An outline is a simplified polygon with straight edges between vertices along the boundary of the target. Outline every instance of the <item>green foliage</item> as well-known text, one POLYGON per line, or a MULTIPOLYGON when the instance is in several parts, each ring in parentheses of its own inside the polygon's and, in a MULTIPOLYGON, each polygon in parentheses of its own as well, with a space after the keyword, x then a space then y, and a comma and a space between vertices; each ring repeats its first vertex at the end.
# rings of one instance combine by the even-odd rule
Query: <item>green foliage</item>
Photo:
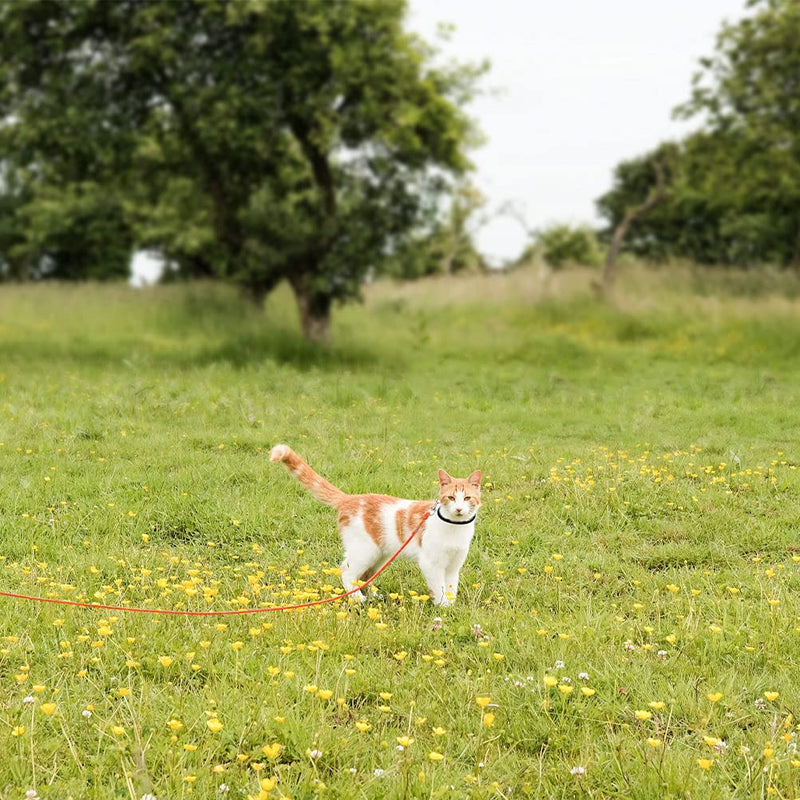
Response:
POLYGON ((22 279, 25 275, 25 264, 17 255, 19 246, 25 243, 25 231, 17 212, 29 201, 29 194, 12 165, 7 162, 0 162, 0 280, 11 279, 22 279))
POLYGON ((725 25, 718 38, 716 54, 702 61, 703 72, 696 76, 692 100, 678 111, 684 116, 700 116, 705 126, 678 144, 666 143, 644 157, 628 160, 616 168, 613 188, 597 201, 599 211, 609 224, 605 234, 609 236, 635 198, 640 198, 653 176, 648 163, 668 152, 669 173, 665 199, 633 223, 624 246, 630 252, 659 261, 674 255, 709 264, 800 266, 800 94, 797 77, 800 73, 800 6, 792 0, 761 0, 750 4, 754 13, 739 22, 725 25))
POLYGON ((15 3, 0 7, 0 51, 6 83, 5 99, 15 121, 7 133, 8 151, 20 164, 39 167, 44 192, 69 192, 72 184, 93 181, 119 196, 138 245, 160 250, 188 274, 214 275, 237 283, 260 298, 282 279, 289 279, 301 305, 325 322, 332 301, 355 297, 366 275, 383 270, 390 254, 436 206, 450 174, 460 174, 470 167, 463 150, 473 137, 471 123, 460 109, 480 70, 460 66, 432 67, 430 49, 402 29, 407 6, 400 0, 290 3, 267 0, 236 3, 160 0, 143 4, 135 0, 102 3, 78 0, 71 3, 15 3))
POLYGON ((387 272, 397 277, 409 279, 432 275, 486 270, 486 264, 475 243, 475 234, 481 221, 480 212, 486 201, 483 195, 470 183, 462 183, 454 188, 446 208, 434 216, 432 225, 419 231, 395 250, 390 260, 387 272))
POLYGON ((658 178, 656 163, 662 171, 664 182, 663 196, 659 202, 633 221, 624 241, 624 250, 647 259, 661 261, 670 256, 681 255, 702 263, 709 249, 707 240, 711 226, 708 217, 708 209, 701 206, 702 200, 698 197, 690 198, 690 192, 681 193, 685 180, 680 170, 685 166, 683 145, 667 142, 645 155, 622 162, 615 168, 612 189, 597 200, 598 213, 609 223, 600 235, 603 240, 608 240, 629 211, 641 205, 656 187, 658 178))
MULTIPOLYGON (((142 798, 259 797, 261 780, 278 782, 268 796, 297 798, 538 797, 734 798, 796 796, 800 584, 796 500, 800 487, 796 369, 800 332, 796 303, 768 296, 750 302, 719 293, 711 300, 689 294, 670 273, 631 274, 644 284, 625 313, 590 298, 587 272, 565 270, 552 276, 559 303, 537 301, 538 275, 522 269, 510 275, 481 275, 366 288, 366 301, 335 316, 336 342, 326 356, 300 341, 284 286, 269 299, 266 321, 228 286, 195 284, 135 291, 122 286, 8 286, 0 294, 0 509, 0 589, 62 598, 222 611, 338 590, 339 543, 334 516, 267 457, 270 445, 286 440, 343 489, 433 498, 439 466, 459 475, 484 469, 484 503, 455 606, 442 610, 419 598, 426 589, 415 564, 392 564, 366 608, 334 605, 312 612, 216 618, 147 617, 0 599, 0 788, 6 797, 142 798), (546 675, 572 692, 544 685, 546 675)), ((778 295, 799 282, 781 274, 778 295)))
POLYGON ((555 224, 536 233, 536 241, 533 246, 553 269, 560 269, 566 266, 597 266, 601 263, 602 255, 594 231, 587 226, 576 227, 565 224, 555 224))
POLYGON ((127 277, 133 245, 132 233, 124 218, 121 206, 99 185, 88 182, 70 184, 61 190, 54 190, 46 186, 34 191, 31 200, 16 211, 25 231, 25 237, 11 253, 29 265, 30 277, 66 280, 87 279, 101 280, 127 277))

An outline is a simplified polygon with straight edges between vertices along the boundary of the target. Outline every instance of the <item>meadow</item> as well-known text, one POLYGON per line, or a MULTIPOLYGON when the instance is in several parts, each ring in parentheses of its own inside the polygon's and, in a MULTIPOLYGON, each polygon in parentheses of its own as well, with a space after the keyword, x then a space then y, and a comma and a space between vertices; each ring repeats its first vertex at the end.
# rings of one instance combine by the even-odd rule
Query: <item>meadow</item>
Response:
POLYGON ((161 616, 82 609, 0 597, 0 796, 4 798, 499 798, 800 798, 800 281, 787 276, 630 271, 613 303, 593 297, 589 274, 577 270, 549 277, 525 270, 506 275, 435 279, 404 285, 382 282, 367 287, 364 303, 335 310, 333 345, 321 351, 301 342, 289 292, 274 293, 263 312, 245 305, 232 288, 200 284, 134 289, 118 286, 1 286, 0 299, 0 591, 107 604, 222 611, 324 598, 341 592, 336 517, 267 457, 272 444, 286 442, 343 490, 433 499, 439 466, 460 477, 479 467, 484 473, 483 507, 455 606, 433 607, 415 564, 393 563, 365 605, 342 602, 303 611, 216 617, 161 616))

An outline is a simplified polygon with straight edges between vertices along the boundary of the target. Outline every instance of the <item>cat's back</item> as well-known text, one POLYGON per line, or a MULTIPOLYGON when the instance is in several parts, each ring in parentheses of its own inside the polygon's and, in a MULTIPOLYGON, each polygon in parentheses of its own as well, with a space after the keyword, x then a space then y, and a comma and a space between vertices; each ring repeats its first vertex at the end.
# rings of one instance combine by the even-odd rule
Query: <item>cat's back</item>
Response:
POLYGON ((341 531, 354 526, 362 527, 374 542, 382 546, 392 546, 405 541, 422 521, 426 512, 431 508, 430 501, 415 501, 386 495, 372 494, 349 495, 338 507, 338 524, 341 531))

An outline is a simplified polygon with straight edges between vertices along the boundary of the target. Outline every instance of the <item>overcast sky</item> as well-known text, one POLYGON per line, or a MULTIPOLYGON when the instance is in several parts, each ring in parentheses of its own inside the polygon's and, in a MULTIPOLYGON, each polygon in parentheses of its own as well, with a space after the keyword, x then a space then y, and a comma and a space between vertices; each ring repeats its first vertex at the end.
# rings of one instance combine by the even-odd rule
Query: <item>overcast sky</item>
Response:
MULTIPOLYGON (((456 28, 449 41, 440 44, 445 54, 461 61, 491 60, 492 67, 483 84, 499 91, 475 100, 470 110, 489 140, 472 156, 478 170, 474 180, 488 198, 490 210, 512 200, 533 229, 552 222, 597 223, 594 200, 609 188, 614 166, 621 160, 641 154, 667 138, 677 138, 699 124, 670 119, 673 108, 688 99, 699 58, 711 54, 722 20, 736 21, 746 14, 745 0, 441 0, 410 0, 409 27, 434 42, 439 21, 453 23, 456 28)), ((480 233, 479 244, 492 261, 515 256, 521 252, 526 237, 521 225, 510 218, 499 218, 480 233)))

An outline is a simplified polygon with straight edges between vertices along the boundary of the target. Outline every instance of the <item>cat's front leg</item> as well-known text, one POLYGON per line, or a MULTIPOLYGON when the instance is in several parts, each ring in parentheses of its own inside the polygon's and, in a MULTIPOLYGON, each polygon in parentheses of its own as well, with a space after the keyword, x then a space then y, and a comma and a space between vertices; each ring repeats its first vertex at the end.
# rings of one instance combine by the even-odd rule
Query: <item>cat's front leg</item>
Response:
POLYGON ((466 559, 467 553, 466 549, 455 554, 445 566, 444 571, 444 581, 445 597, 449 602, 444 604, 450 605, 455 601, 458 591, 460 571, 466 559))
POLYGON ((449 569, 445 571, 444 589, 445 593, 445 598, 448 602, 442 604, 445 605, 449 605, 455 602, 458 590, 460 564, 459 567, 449 569))
POLYGON ((429 593, 434 604, 446 606, 453 603, 447 596, 445 580, 445 571, 443 567, 434 563, 421 560, 420 566, 429 589, 429 593))

